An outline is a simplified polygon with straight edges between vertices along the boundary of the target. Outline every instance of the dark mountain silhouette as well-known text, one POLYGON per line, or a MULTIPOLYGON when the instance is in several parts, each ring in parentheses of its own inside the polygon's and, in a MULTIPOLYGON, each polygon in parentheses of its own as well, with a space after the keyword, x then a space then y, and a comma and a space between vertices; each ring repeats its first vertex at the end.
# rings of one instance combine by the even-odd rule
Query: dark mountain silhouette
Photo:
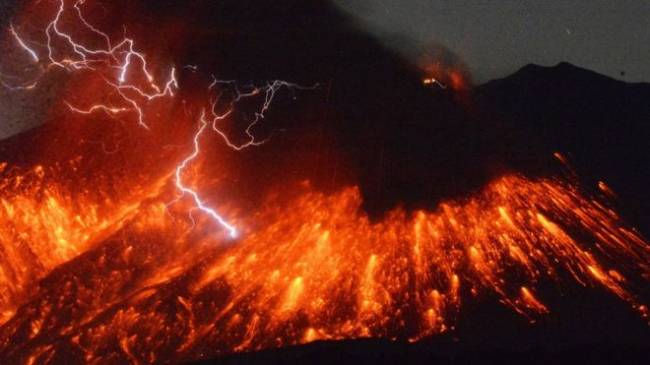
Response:
POLYGON ((600 180, 604 181, 618 193, 623 210, 648 234, 650 225, 650 149, 648 142, 650 135, 650 83, 625 83, 563 62, 553 67, 527 65, 511 76, 486 83, 475 90, 475 99, 486 115, 507 125, 506 131, 513 131, 512 135, 517 135, 505 155, 514 164, 525 170, 532 157, 538 154, 549 156, 554 150, 566 154, 582 179, 590 184, 600 180))

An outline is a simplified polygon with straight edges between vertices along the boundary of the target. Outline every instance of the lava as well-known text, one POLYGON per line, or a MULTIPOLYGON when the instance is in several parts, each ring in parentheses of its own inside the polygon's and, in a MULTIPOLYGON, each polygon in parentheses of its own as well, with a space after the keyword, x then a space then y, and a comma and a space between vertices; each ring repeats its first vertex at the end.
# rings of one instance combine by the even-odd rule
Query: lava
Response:
POLYGON ((218 244, 225 239, 212 236, 209 219, 204 218, 191 225, 185 220, 172 218, 158 202, 143 205, 124 227, 88 254, 69 261, 47 279, 47 284, 2 327, 0 355, 8 359, 41 363, 66 361, 90 363, 180 361, 228 353, 304 343, 316 340, 371 337, 404 338, 412 341, 454 329, 455 318, 462 314, 463 301, 497 300, 533 321, 551 311, 537 291, 539 283, 551 281, 561 286, 569 279, 583 286, 607 289, 647 317, 647 309, 636 299, 632 278, 650 273, 648 245, 637 233, 626 227, 612 210, 558 179, 531 180, 513 174, 496 180, 471 199, 445 202, 436 210, 408 213, 398 208, 376 223, 360 212, 361 199, 358 189, 352 186, 329 196, 314 189, 305 181, 291 199, 278 193, 240 223, 251 231, 234 245, 218 244), (633 267, 613 263, 634 262, 633 267))
POLYGON ((233 153, 265 143, 253 134, 279 90, 312 89, 283 81, 243 86, 214 77, 184 95, 181 72, 198 73, 197 68, 162 65, 138 49, 134 38, 125 37, 116 42, 84 16, 85 1, 60 1, 43 23, 44 43, 24 35, 18 23, 12 24, 8 34, 29 62, 37 64, 35 77, 24 82, 32 86, 53 69, 63 69, 75 78, 61 105, 70 121, 61 121, 63 141, 87 140, 89 131, 113 130, 112 124, 73 124, 81 120, 102 121, 124 116, 116 125, 136 135, 137 140, 110 153, 104 148, 75 148, 33 166, 13 166, 10 161, 0 163, 0 358, 9 363, 126 363, 179 362, 238 352, 328 340, 375 337, 414 341, 453 330, 466 302, 497 301, 533 322, 555 310, 544 298, 543 285, 597 287, 623 300, 647 320, 648 312, 635 284, 650 279, 650 244, 613 211, 606 198, 614 195, 604 182, 599 185, 605 196, 593 194, 570 178, 530 178, 514 173, 500 176, 469 197, 443 201, 435 209, 410 212, 397 207, 375 222, 363 212, 359 187, 347 186, 330 193, 321 192, 308 181, 288 182, 270 192, 261 205, 249 210, 240 209, 230 196, 217 196, 204 187, 217 180, 226 156, 202 151, 211 140, 233 153), (232 119, 244 98, 257 105, 239 137, 230 137, 220 123, 232 119), (72 20, 86 30, 94 43, 65 32, 72 20), (176 113, 160 104, 174 104, 176 113))

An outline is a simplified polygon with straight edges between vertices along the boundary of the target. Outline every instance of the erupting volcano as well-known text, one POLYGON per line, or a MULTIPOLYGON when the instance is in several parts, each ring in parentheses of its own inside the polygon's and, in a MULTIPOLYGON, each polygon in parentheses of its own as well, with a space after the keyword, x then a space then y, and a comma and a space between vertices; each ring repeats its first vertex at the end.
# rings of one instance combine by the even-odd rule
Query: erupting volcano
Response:
MULTIPOLYGON (((323 130, 345 108, 324 112, 304 105, 324 103, 326 110, 333 78, 313 76, 281 81, 283 73, 267 81, 234 80, 198 63, 186 62, 193 53, 177 44, 192 41, 193 27, 168 21, 151 31, 157 15, 137 17, 135 7, 119 1, 112 4, 82 0, 35 1, 23 6, 6 28, 0 80, 9 93, 53 93, 38 112, 46 124, 0 142, 0 358, 2 363, 174 363, 333 339, 380 338, 416 342, 454 332, 467 304, 498 303, 535 325, 541 318, 554 315, 556 296, 544 294, 594 288, 626 302, 640 322, 648 322, 647 281, 650 280, 650 243, 617 212, 616 193, 601 181, 594 189, 580 182, 567 156, 557 151, 553 158, 543 160, 553 172, 543 176, 504 168, 455 194, 456 170, 417 173, 436 192, 439 186, 429 178, 448 175, 439 182, 441 194, 424 200, 418 192, 399 205, 400 197, 375 203, 380 177, 356 170, 365 164, 346 163, 354 137, 334 142, 336 133, 323 130), (272 121, 292 117, 297 121, 279 126, 272 121)), ((444 78, 455 87, 440 90, 422 86, 420 70, 411 86, 433 99, 467 87, 452 68, 444 78)), ((357 125, 369 139, 375 134, 357 125)), ((217 36, 231 31, 218 26, 217 36)), ((465 100, 458 108, 471 108, 465 100)))

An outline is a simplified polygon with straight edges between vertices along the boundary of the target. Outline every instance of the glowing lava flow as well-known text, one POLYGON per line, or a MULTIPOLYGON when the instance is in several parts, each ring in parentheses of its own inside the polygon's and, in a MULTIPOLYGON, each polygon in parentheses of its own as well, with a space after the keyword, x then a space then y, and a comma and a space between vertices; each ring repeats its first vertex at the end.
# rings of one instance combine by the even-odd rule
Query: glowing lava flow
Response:
MULTIPOLYGON (((71 190, 61 178, 65 172, 71 180, 70 171, 83 171, 79 159, 61 167, 46 167, 39 165, 30 170, 11 170, 6 163, 0 163, 0 192, 0 248, 0 324, 14 315, 17 307, 30 297, 36 283, 56 267, 76 257, 92 247, 102 239, 115 233, 137 214, 143 201, 155 197, 162 191, 166 178, 144 185, 134 180, 120 197, 103 197, 104 191, 110 185, 110 181, 95 185, 98 191, 84 187, 71 190)), ((77 182, 85 181, 82 174, 76 174, 77 182)))
POLYGON ((0 357, 16 363, 125 363, 180 362, 228 353, 299 344, 317 340, 371 337, 417 340, 454 329, 465 303, 499 302, 534 321, 554 309, 546 300, 542 285, 600 287, 627 302, 646 319, 648 310, 633 293, 638 278, 650 274, 650 246, 634 231, 626 227, 612 210, 558 179, 531 180, 515 175, 500 177, 468 200, 443 202, 438 209, 409 214, 398 208, 374 224, 360 210, 361 196, 354 186, 326 196, 306 184, 291 187, 296 196, 288 199, 282 192, 271 198, 244 221, 257 229, 227 249, 215 244, 214 234, 192 235, 212 224, 200 219, 196 228, 168 220, 160 210, 134 216, 130 224, 88 255, 75 259, 48 278, 48 284, 10 321, 0 329, 0 357))

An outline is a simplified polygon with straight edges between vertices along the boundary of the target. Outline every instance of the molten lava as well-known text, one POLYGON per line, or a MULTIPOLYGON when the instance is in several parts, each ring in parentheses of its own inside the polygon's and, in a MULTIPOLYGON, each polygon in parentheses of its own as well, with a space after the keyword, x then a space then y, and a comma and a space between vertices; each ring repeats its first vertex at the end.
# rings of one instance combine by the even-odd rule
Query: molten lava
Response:
POLYGON ((397 208, 376 224, 361 213, 359 189, 350 187, 328 196, 303 183, 291 199, 278 192, 256 211, 238 221, 247 233, 243 239, 233 244, 210 233, 215 227, 207 217, 192 224, 167 214, 163 201, 151 201, 138 207, 121 229, 102 241, 98 247, 68 262, 49 256, 61 264, 1 330, 2 357, 38 363, 66 360, 82 362, 146 362, 166 360, 178 361, 233 352, 304 343, 320 339, 375 337, 417 339, 454 329, 455 318, 462 314, 462 300, 497 300, 532 320, 552 310, 536 292, 538 282, 553 281, 560 285, 569 278, 584 286, 599 286, 628 302, 645 317, 648 309, 637 302, 627 277, 650 274, 648 245, 634 231, 626 227, 612 210, 557 179, 532 181, 513 174, 496 180, 471 199, 442 203, 437 210, 407 213, 397 208))
MULTIPOLYGON (((115 43, 81 15, 82 0, 71 5, 63 0, 45 24, 46 34, 69 45, 62 51, 53 40, 43 48, 19 35, 22 28, 16 25, 9 34, 28 59, 47 64, 40 69, 61 68, 81 78, 71 82, 71 94, 81 101, 99 95, 96 103, 83 107, 64 100, 64 109, 73 122, 131 114, 122 124, 138 130, 138 143, 124 146, 115 154, 102 148, 75 149, 33 166, 13 166, 11 161, 0 163, 0 358, 9 363, 122 363, 179 362, 229 353, 306 343, 317 340, 371 337, 417 340, 453 329, 466 301, 498 301, 532 321, 553 311, 538 288, 545 283, 603 288, 631 305, 644 319, 649 315, 634 285, 650 278, 650 245, 612 210, 604 200, 561 178, 532 179, 513 173, 497 178, 471 197, 442 202, 436 209, 411 212, 396 208, 374 222, 361 209, 362 198, 357 186, 344 187, 333 193, 324 193, 307 182, 286 182, 266 197, 265 203, 251 210, 237 209, 235 200, 212 194, 204 187, 223 183, 217 173, 204 166, 224 166, 223 155, 201 153, 210 137, 235 151, 259 144, 250 129, 263 118, 278 88, 299 88, 293 84, 278 82, 240 88, 216 79, 206 83, 207 103, 196 95, 175 114, 150 103, 158 99, 175 100, 179 84, 176 68, 166 68, 164 80, 158 84, 150 65, 131 39, 115 43), (242 99, 259 98, 259 106, 237 144, 220 128, 242 99), (105 49, 81 45, 57 24, 75 15, 96 38, 107 40, 105 49), (180 137, 190 136, 181 147, 156 150, 151 145, 171 145, 160 130, 166 122, 182 125, 180 137), (73 86, 94 79, 92 92, 73 86), (229 93, 224 111, 216 105, 229 93)), ((108 128, 101 124, 64 130, 65 142, 88 138, 89 130, 108 128)))

